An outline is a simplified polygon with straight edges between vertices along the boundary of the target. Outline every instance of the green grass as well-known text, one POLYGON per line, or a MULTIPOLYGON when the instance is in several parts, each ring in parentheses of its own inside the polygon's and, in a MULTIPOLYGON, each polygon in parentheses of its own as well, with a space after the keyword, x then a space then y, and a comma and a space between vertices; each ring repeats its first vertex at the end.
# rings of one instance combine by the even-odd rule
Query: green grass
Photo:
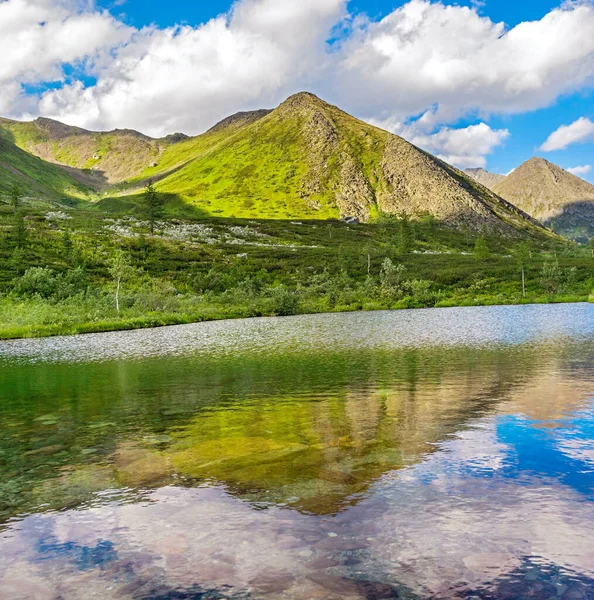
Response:
POLYGON ((28 337, 148 327, 218 319, 299 313, 569 301, 587 301, 594 284, 594 259, 588 249, 533 240, 527 265, 527 296, 522 297, 519 267, 511 255, 515 243, 500 237, 486 237, 491 254, 485 261, 474 257, 475 234, 442 227, 427 219, 413 223, 414 243, 407 253, 399 254, 400 222, 390 219, 380 224, 350 226, 340 222, 226 219, 201 217, 158 223, 155 237, 150 237, 145 223, 129 218, 110 217, 97 211, 69 210, 65 218, 46 220, 46 209, 28 209, 25 215, 28 234, 24 249, 15 249, 15 217, 8 208, 0 209, 0 338, 28 337), (118 249, 124 251, 136 273, 122 288, 120 314, 115 309, 113 284, 108 262, 118 249), (42 266, 51 269, 51 294, 40 288, 26 289, 19 283, 28 270, 42 266), (386 258, 405 268, 402 281, 390 287, 382 285, 382 264, 386 258), (541 280, 543 264, 559 261, 558 284, 552 292, 541 280), (84 281, 73 284, 64 283, 78 266, 84 270, 84 281))
POLYGON ((70 201, 90 198, 94 196, 94 192, 88 187, 79 182, 62 168, 42 160, 17 147, 11 140, 9 135, 0 128, 0 200, 7 197, 14 185, 17 185, 25 196, 36 198, 41 197, 56 200, 70 201))

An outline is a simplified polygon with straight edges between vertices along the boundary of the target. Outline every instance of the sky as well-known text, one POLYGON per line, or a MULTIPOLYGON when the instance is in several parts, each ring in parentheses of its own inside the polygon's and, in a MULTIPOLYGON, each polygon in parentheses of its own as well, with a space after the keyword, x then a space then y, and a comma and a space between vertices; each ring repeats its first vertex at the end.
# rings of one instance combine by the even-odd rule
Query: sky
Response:
POLYGON ((41 115, 93 130, 133 128, 156 137, 179 131, 192 135, 203 132, 219 120, 238 111, 273 107, 292 94, 306 89, 362 119, 389 130, 461 168, 478 167, 505 174, 533 156, 542 156, 594 183, 594 0, 461 0, 454 2, 447 0, 193 0, 0 0, 0 116, 27 120, 41 115))

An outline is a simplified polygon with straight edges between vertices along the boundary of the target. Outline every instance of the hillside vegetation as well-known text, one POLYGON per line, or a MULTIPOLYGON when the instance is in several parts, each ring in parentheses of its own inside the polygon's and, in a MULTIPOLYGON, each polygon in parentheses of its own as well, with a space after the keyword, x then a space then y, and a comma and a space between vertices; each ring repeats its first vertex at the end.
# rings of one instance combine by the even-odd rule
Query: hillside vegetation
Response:
POLYGON ((77 199, 89 199, 95 196, 91 185, 85 183, 73 173, 61 167, 51 164, 19 148, 14 142, 11 135, 0 127, 0 197, 7 196, 15 185, 19 187, 21 193, 28 197, 47 200, 60 200, 71 203, 77 199))
POLYGON ((483 236, 442 226, 430 217, 413 221, 382 216, 376 224, 351 225, 337 221, 246 220, 230 219, 163 219, 157 222, 152 236, 147 222, 133 217, 108 217, 96 211, 29 208, 16 212, 0 206, 0 338, 64 334, 144 327, 224 318, 336 311, 577 300, 586 300, 594 284, 592 277, 594 262, 590 252, 533 237, 530 244, 497 235, 483 236), (526 291, 522 289, 521 269, 525 269, 526 291))
POLYGON ((450 226, 493 231, 515 236, 518 230, 546 236, 545 230, 521 211, 463 173, 396 136, 358 120, 309 93, 299 93, 283 102, 278 108, 237 114, 225 119, 204 134, 191 138, 178 134, 158 141, 127 129, 98 134, 42 118, 26 124, 5 120, 0 124, 21 148, 42 158, 77 170, 75 175, 104 198, 100 207, 110 211, 134 211, 138 195, 149 180, 177 206, 192 207, 196 214, 225 217, 289 219, 323 219, 351 216, 367 222, 372 221, 381 213, 417 217, 429 215, 450 226))
POLYGON ((302 93, 290 98, 273 111, 238 127, 219 127, 194 140, 173 146, 165 152, 157 169, 145 172, 143 176, 157 179, 157 190, 171 194, 177 194, 209 214, 222 216, 284 218, 320 218, 353 216, 367 222, 380 212, 391 214, 431 215, 445 223, 479 229, 486 227, 503 230, 515 227, 531 229, 535 226, 523 214, 457 170, 418 149, 401 138, 362 122, 310 94, 302 93), (167 169, 165 176, 161 175, 160 169, 167 169), (190 159, 190 151, 198 155, 190 159), (173 155, 179 164, 174 166, 173 155))
POLYGON ((160 155, 169 145, 187 137, 179 134, 159 140, 154 139, 132 130, 116 130, 109 132, 93 132, 71 126, 46 118, 40 118, 30 122, 20 122, 0 118, 0 129, 12 136, 15 143, 22 149, 46 161, 78 170, 77 176, 97 191, 102 191, 112 186, 135 176, 159 160, 160 155))

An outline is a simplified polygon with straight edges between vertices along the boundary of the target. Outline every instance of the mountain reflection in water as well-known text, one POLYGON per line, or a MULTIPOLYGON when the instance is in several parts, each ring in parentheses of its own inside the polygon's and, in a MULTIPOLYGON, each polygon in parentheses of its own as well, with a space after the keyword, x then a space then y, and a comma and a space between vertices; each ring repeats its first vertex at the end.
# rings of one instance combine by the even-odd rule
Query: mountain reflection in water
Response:
POLYGON ((594 306, 541 307, 444 311, 321 316, 197 326, 89 338, 94 356, 75 356, 81 338, 21 343, 0 350, 0 516, 0 597, 10 599, 100 599, 251 598, 323 599, 344 598, 594 598, 594 306), (130 351, 140 338, 158 350, 145 357, 130 351), (469 334, 446 344, 444 331, 455 331, 457 322, 469 334), (334 344, 335 330, 349 330, 349 343, 334 344), (429 323, 432 329, 415 345, 414 334, 429 323), (523 340, 510 322, 536 333, 523 340), (208 344, 195 342, 204 327, 208 344), (100 357, 101 339, 107 344, 105 360, 100 357), (480 336, 468 323, 484 324, 480 336), (152 337, 167 341, 168 353, 152 337), (361 339, 352 332, 377 332, 361 339), (407 344, 404 326, 413 333, 407 344))

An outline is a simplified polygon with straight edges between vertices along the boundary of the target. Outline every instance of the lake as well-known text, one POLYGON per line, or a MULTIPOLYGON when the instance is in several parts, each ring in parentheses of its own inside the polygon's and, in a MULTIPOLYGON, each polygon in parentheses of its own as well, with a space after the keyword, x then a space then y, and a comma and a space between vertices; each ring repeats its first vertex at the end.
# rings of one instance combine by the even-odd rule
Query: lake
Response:
POLYGON ((216 322, 149 330, 0 343, 0 597, 4 600, 83 600, 293 599, 298 600, 471 598, 484 600, 533 598, 594 599, 594 305, 576 304, 336 314, 216 322))

